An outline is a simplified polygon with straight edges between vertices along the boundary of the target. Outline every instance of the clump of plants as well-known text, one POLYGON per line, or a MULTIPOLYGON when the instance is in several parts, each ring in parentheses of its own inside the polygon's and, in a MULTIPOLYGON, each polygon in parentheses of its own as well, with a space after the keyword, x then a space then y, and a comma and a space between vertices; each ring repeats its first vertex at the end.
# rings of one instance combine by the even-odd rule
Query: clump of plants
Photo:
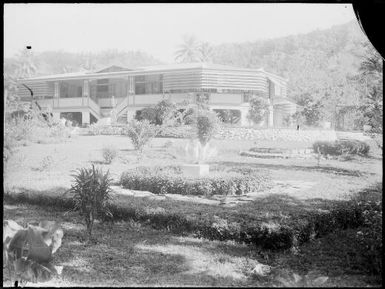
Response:
POLYGON ((69 192, 72 196, 72 199, 74 203, 74 209, 79 211, 86 225, 88 235, 91 239, 95 219, 112 219, 112 214, 110 210, 111 188, 110 188, 112 180, 108 170, 105 174, 102 169, 96 168, 93 165, 91 169, 84 168, 78 169, 76 173, 72 175, 74 177, 74 181, 69 192))
POLYGON ((131 140, 133 144, 135 149, 139 151, 140 153, 142 152, 144 147, 149 141, 155 137, 158 132, 158 128, 150 123, 148 120, 136 121, 138 120, 132 120, 128 125, 126 133, 131 140))
POLYGON ((53 158, 52 157, 52 156, 47 155, 49 156, 45 156, 40 163, 40 166, 36 169, 39 171, 44 171, 49 170, 52 166, 54 162, 53 158))
POLYGON ((136 120, 143 121, 141 120, 146 120, 155 125, 163 125, 168 119, 173 117, 176 113, 177 112, 176 105, 172 102, 169 100, 165 99, 156 104, 155 106, 142 109, 139 114, 136 115, 136 120))
POLYGON ((249 101, 250 105, 249 111, 248 114, 248 118, 256 124, 257 124, 264 120, 269 105, 267 100, 264 98, 260 96, 255 96, 249 101))
POLYGON ((198 139, 202 146, 206 146, 215 134, 217 130, 219 125, 219 121, 216 114, 213 112, 205 110, 203 110, 198 113, 196 121, 198 139))
POLYGON ((104 146, 102 150, 103 160, 104 158, 105 163, 109 164, 115 159, 118 154, 118 151, 116 147, 112 146, 104 146))
POLYGON ((354 155, 367 156, 371 147, 366 143, 362 141, 350 139, 345 139, 343 140, 338 140, 333 142, 325 141, 318 141, 313 144, 313 149, 316 154, 326 157, 331 156, 354 155))
POLYGON ((187 177, 181 173, 180 168, 176 167, 138 167, 138 168, 127 171, 121 175, 120 184, 125 188, 135 190, 149 191, 155 194, 163 194, 202 195, 210 196, 211 195, 243 195, 250 192, 261 191, 270 186, 270 176, 264 171, 259 171, 255 170, 252 174, 245 174, 235 171, 231 171, 217 173, 213 173, 209 176, 201 177, 187 177))

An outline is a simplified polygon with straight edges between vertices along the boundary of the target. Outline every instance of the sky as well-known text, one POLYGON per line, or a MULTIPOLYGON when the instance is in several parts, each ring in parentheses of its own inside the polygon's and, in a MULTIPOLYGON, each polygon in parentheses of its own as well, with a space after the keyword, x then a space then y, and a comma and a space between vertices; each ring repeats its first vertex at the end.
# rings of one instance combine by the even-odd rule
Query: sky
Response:
POLYGON ((72 52, 97 52, 109 49, 117 49, 122 51, 133 50, 141 50, 166 63, 173 63, 175 50, 182 43, 184 35, 194 35, 199 41, 206 41, 214 45, 225 43, 255 41, 311 32, 317 29, 327 29, 334 25, 343 24, 355 19, 352 4, 279 4, 275 3, 265 4, 250 3, 236 4, 206 4, 202 3, 194 4, 152 4, 148 3, 136 4, 45 4, 4 4, 4 57, 11 57, 18 53, 27 46, 31 46, 34 53, 50 50, 56 50, 72 52))

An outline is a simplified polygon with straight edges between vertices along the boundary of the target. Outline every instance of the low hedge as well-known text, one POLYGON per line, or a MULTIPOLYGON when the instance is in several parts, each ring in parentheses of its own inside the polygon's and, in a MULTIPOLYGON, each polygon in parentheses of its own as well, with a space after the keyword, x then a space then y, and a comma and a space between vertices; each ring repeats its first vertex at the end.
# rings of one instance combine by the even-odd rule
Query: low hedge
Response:
POLYGON ((121 125, 105 125, 95 124, 91 124, 88 128, 88 134, 93 135, 124 135, 126 134, 126 130, 125 126, 121 125))
POLYGON ((120 185, 127 189, 149 191, 155 194, 162 194, 203 195, 209 196, 214 195, 242 195, 251 192, 260 191, 269 187, 271 180, 267 171, 255 170, 244 172, 233 170, 212 173, 208 176, 196 178, 188 177, 182 174, 179 168, 173 167, 138 167, 138 168, 127 171, 122 174, 120 180, 120 185))
POLYGON ((162 128, 156 137, 161 138, 184 138, 184 139, 193 137, 197 134, 196 133, 195 129, 191 126, 186 125, 182 125, 182 126, 171 127, 171 126, 166 127, 162 127, 162 128))
POLYGON ((313 144, 313 149, 315 153, 319 153, 323 155, 338 156, 347 154, 348 155, 360 155, 364 156, 368 155, 370 148, 368 144, 362 141, 350 139, 345 139, 341 140, 338 140, 334 142, 322 141, 318 141, 313 144))

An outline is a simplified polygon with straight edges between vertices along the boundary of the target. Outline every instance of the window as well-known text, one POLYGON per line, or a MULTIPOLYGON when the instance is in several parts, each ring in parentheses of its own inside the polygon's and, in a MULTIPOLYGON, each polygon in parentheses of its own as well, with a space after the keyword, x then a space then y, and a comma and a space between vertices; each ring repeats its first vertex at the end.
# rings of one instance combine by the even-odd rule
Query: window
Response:
POLYGON ((107 98, 109 94, 109 80, 107 79, 98 79, 96 83, 96 87, 97 97, 100 98, 107 98))
POLYGON ((135 76, 135 94, 154 94, 163 93, 163 79, 162 75, 149 75, 147 76, 135 76))
POLYGON ((64 82, 60 83, 60 98, 68 98, 69 96, 69 84, 67 83, 62 83, 64 82))

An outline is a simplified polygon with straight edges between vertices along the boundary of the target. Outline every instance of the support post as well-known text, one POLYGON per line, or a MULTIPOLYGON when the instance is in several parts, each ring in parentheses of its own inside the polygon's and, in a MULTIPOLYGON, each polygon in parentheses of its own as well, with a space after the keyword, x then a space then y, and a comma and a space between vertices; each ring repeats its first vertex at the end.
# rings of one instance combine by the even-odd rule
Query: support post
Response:
POLYGON ((270 100, 269 108, 267 109, 269 109, 268 120, 268 127, 270 128, 274 127, 274 109, 272 104, 270 100))
POLYGON ((60 87, 59 82, 55 82, 54 85, 54 107, 59 107, 60 91, 60 87))
POLYGON ((250 120, 248 119, 248 115, 249 109, 247 108, 244 108, 240 109, 241 116, 240 118, 240 122, 241 126, 250 126, 250 120))
POLYGON ((136 112, 136 110, 134 110, 128 109, 127 112, 127 121, 128 123, 135 118, 136 112))
POLYGON ((90 113, 87 111, 82 111, 82 125, 86 126, 90 124, 90 113))
POLYGON ((82 106, 84 106, 85 101, 83 101, 89 97, 89 84, 88 80, 84 80, 83 82, 82 99, 82 106))

